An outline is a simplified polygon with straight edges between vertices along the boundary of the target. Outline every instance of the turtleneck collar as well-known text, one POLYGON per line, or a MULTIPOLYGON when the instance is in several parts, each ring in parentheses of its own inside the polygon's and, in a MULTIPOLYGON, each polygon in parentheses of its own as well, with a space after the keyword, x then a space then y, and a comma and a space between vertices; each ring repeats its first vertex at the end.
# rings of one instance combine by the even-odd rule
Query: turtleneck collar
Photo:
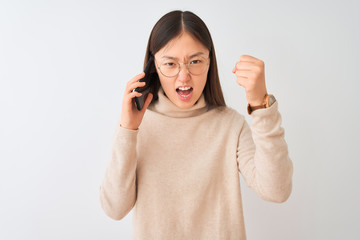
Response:
POLYGON ((158 92, 158 100, 155 102, 150 104, 148 108, 150 110, 169 117, 180 118, 192 117, 200 115, 206 112, 207 112, 208 108, 204 95, 202 94, 199 99, 191 108, 185 109, 180 108, 173 103, 165 94, 163 88, 162 90, 161 86, 158 92))

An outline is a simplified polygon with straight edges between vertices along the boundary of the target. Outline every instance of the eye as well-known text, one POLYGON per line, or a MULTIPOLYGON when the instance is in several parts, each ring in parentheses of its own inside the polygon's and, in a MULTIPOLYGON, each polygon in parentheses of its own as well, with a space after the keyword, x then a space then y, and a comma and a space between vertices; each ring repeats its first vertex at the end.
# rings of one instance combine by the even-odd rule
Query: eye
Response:
POLYGON ((202 63, 202 60, 200 59, 193 59, 195 60, 191 60, 190 63, 190 64, 194 65, 192 64, 198 64, 202 63))
POLYGON ((164 61, 162 65, 166 67, 172 67, 176 66, 176 63, 172 61, 166 61, 165 63, 164 61))

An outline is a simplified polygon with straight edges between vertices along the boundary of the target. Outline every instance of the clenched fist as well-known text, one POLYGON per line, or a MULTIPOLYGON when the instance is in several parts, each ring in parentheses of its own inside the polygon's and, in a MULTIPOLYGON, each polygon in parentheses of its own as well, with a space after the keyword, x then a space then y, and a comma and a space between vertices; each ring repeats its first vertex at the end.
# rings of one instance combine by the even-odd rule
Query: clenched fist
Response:
POLYGON ((265 96, 267 93, 265 81, 264 65, 263 61, 254 57, 247 55, 240 55, 240 61, 237 62, 232 72, 236 75, 237 79, 237 83, 241 86, 245 88, 247 101, 252 106, 257 106, 262 104, 265 96))

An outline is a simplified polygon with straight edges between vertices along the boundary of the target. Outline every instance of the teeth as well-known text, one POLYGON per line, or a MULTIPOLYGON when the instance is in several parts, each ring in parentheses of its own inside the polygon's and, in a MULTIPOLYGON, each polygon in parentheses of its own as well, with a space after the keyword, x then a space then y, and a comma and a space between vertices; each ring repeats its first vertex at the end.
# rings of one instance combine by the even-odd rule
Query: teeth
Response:
POLYGON ((182 97, 186 97, 190 96, 190 94, 186 95, 180 94, 182 97))
POLYGON ((186 91, 184 90, 188 90, 192 87, 179 87, 179 90, 186 91))

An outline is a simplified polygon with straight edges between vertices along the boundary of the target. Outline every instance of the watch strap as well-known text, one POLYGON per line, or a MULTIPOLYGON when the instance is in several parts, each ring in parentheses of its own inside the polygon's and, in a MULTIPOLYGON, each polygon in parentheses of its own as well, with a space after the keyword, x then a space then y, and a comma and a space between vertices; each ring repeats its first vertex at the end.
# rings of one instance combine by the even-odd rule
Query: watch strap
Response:
POLYGON ((264 98, 263 104, 262 105, 254 106, 250 106, 250 104, 248 104, 247 109, 249 115, 255 110, 265 108, 271 107, 270 106, 273 104, 269 105, 269 98, 274 95, 270 94, 266 94, 264 98))

